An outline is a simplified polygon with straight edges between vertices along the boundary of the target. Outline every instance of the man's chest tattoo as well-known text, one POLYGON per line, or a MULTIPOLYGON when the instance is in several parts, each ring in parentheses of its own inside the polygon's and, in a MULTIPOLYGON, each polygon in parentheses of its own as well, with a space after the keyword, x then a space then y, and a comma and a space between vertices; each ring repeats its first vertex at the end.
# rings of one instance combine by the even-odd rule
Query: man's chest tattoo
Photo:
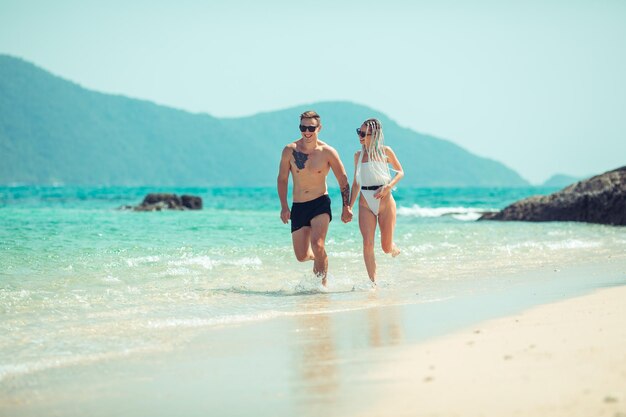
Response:
POLYGON ((304 169, 305 168, 305 164, 308 158, 308 154, 307 154, 293 150, 293 154, 295 161, 296 166, 300 169, 304 169))

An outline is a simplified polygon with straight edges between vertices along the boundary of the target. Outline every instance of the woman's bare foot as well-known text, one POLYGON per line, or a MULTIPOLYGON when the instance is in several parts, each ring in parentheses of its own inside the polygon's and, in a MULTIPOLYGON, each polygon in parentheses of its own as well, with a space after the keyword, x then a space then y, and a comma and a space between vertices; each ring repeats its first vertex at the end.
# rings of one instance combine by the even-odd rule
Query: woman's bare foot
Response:
POLYGON ((397 256, 401 253, 401 250, 394 244, 391 252, 391 256, 395 258, 397 256))

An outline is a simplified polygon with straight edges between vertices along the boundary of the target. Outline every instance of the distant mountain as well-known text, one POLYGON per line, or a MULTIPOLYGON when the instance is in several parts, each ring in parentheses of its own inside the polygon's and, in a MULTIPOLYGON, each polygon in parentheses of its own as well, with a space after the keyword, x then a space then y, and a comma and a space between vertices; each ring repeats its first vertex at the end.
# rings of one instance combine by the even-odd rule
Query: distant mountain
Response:
POLYGON ((563 174, 555 174, 543 183, 542 186, 547 187, 564 187, 572 184, 581 180, 583 178, 575 177, 563 174))
MULTIPOLYGON (((275 184, 280 154, 285 144, 299 138, 299 113, 314 108, 322 117, 323 129, 319 137, 336 148, 343 160, 350 178, 353 174, 353 156, 359 145, 354 129, 368 117, 377 117, 383 122, 386 140, 399 156, 406 174, 403 184, 413 186, 523 186, 528 184, 517 173, 498 162, 476 156, 448 141, 417 133, 400 126, 385 115, 367 107, 347 102, 323 102, 240 118, 216 118, 206 114, 194 114, 145 101, 95 92, 53 75, 23 60, 0 54, 0 184, 45 184, 58 183, 80 185, 270 186, 275 184)), ((331 177, 329 185, 336 185, 331 177)))

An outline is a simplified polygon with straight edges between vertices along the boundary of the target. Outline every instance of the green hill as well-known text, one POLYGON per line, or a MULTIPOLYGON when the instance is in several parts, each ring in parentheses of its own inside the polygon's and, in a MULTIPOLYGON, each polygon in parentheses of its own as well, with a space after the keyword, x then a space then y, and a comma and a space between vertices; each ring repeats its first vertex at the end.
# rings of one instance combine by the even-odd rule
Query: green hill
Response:
POLYGON ((285 144, 299 137, 299 113, 314 108, 322 117, 323 129, 319 137, 339 150, 350 178, 353 172, 353 154, 359 148, 355 130, 365 118, 378 117, 383 123, 387 144, 393 147, 404 166, 406 175, 403 184, 417 186, 522 186, 528 184, 518 174, 498 162, 476 156, 448 141, 420 134, 399 126, 385 115, 367 107, 347 102, 323 102, 241 118, 219 119, 206 114, 195 114, 125 97, 94 92, 51 74, 23 60, 5 55, 0 56, 0 184, 47 184, 58 183, 80 185, 266 186, 275 184, 280 153, 285 144))
POLYGON ((565 187, 579 181, 583 179, 583 178, 562 174, 556 174, 552 176, 541 185, 544 187, 565 187))

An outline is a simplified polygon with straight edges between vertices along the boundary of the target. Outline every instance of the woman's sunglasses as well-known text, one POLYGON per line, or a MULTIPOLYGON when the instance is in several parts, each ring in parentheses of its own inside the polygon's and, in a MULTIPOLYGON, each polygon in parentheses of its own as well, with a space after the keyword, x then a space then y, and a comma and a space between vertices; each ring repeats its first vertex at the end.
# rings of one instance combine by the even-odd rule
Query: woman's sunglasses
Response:
POLYGON ((358 135, 362 138, 363 138, 368 135, 367 133, 363 131, 359 128, 357 128, 356 131, 358 135))
POLYGON ((308 126, 300 125, 299 128, 301 132, 306 132, 304 131, 313 132, 319 127, 317 126, 308 126))

